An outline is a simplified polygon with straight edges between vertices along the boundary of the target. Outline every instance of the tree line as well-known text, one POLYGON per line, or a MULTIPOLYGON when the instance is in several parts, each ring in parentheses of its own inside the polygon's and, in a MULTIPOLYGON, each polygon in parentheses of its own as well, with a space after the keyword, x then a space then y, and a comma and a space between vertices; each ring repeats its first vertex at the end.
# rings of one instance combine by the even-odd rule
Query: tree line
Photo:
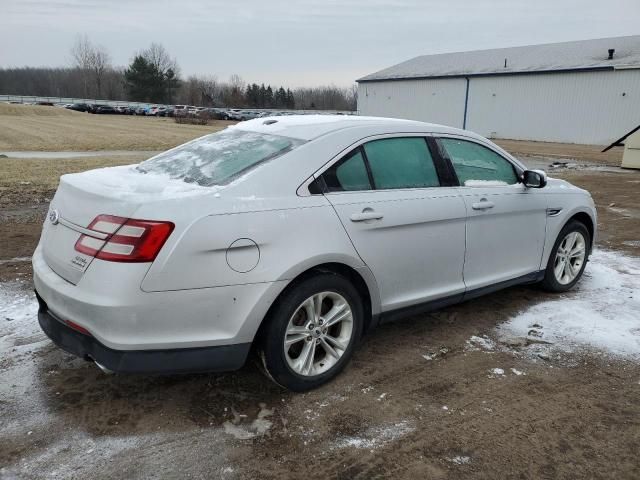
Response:
POLYGON ((182 78, 178 63, 160 43, 154 43, 134 55, 129 65, 125 67, 114 66, 109 53, 104 47, 93 43, 85 36, 79 36, 70 49, 71 65, 56 68, 40 67, 0 68, 0 93, 30 96, 88 98, 219 107, 343 110, 355 110, 357 98, 355 86, 348 88, 325 86, 292 89, 267 84, 247 83, 239 75, 233 75, 226 81, 220 80, 214 75, 194 75, 182 78))

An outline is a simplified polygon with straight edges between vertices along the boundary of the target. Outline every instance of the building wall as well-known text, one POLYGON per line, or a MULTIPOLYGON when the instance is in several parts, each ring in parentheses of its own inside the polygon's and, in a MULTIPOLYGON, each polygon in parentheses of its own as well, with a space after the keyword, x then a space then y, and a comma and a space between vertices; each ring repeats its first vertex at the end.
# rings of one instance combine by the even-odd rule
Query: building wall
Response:
MULTIPOLYGON (((608 144, 640 124, 640 69, 611 71, 480 77, 470 77, 466 128, 488 137, 602 145, 608 144)), ((461 128, 464 122, 465 78, 365 83, 359 85, 358 109, 360 114, 401 117, 443 124, 461 128)))
POLYGON ((368 83, 360 83, 358 89, 358 112, 362 115, 380 116, 425 121, 447 125, 461 127, 464 110, 466 83, 464 78, 450 79, 394 81, 368 83))

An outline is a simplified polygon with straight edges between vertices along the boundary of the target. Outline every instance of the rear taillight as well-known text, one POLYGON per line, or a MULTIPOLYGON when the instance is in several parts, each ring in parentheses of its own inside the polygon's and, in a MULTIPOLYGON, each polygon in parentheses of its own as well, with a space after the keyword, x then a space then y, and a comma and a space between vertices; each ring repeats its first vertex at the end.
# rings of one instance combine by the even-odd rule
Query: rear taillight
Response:
POLYGON ((167 222, 129 219, 110 215, 98 215, 87 228, 107 235, 106 239, 100 239, 87 235, 82 234, 75 244, 75 250, 87 255, 103 260, 118 262, 150 262, 154 260, 174 228, 174 223, 167 222))

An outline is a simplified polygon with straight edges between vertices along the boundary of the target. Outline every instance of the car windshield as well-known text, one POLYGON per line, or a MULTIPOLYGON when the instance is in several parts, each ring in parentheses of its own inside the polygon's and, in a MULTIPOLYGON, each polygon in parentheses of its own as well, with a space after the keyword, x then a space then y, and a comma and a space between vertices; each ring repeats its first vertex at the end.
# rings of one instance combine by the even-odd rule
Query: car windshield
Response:
POLYGON ((301 140, 281 136, 244 131, 233 129, 226 130, 205 136, 154 157, 141 163, 137 168, 144 173, 155 173, 168 175, 174 179, 180 179, 188 183, 194 183, 202 186, 225 185, 246 171, 262 163, 280 156, 290 151, 305 142, 301 140))

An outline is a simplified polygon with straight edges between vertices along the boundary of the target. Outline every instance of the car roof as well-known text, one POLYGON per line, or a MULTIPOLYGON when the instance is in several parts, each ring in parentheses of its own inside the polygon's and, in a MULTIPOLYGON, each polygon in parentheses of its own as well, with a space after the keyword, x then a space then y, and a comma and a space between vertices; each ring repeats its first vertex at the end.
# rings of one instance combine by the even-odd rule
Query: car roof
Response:
MULTIPOLYGON (((371 117, 352 115, 292 115, 288 116, 263 117, 243 122, 229 128, 264 133, 270 133, 305 140, 311 140, 334 131, 357 127, 382 127, 390 133, 412 131, 418 131, 438 133, 461 133, 462 130, 441 125, 410 120, 379 117, 371 117)), ((471 132, 464 132, 468 135, 471 132)))

